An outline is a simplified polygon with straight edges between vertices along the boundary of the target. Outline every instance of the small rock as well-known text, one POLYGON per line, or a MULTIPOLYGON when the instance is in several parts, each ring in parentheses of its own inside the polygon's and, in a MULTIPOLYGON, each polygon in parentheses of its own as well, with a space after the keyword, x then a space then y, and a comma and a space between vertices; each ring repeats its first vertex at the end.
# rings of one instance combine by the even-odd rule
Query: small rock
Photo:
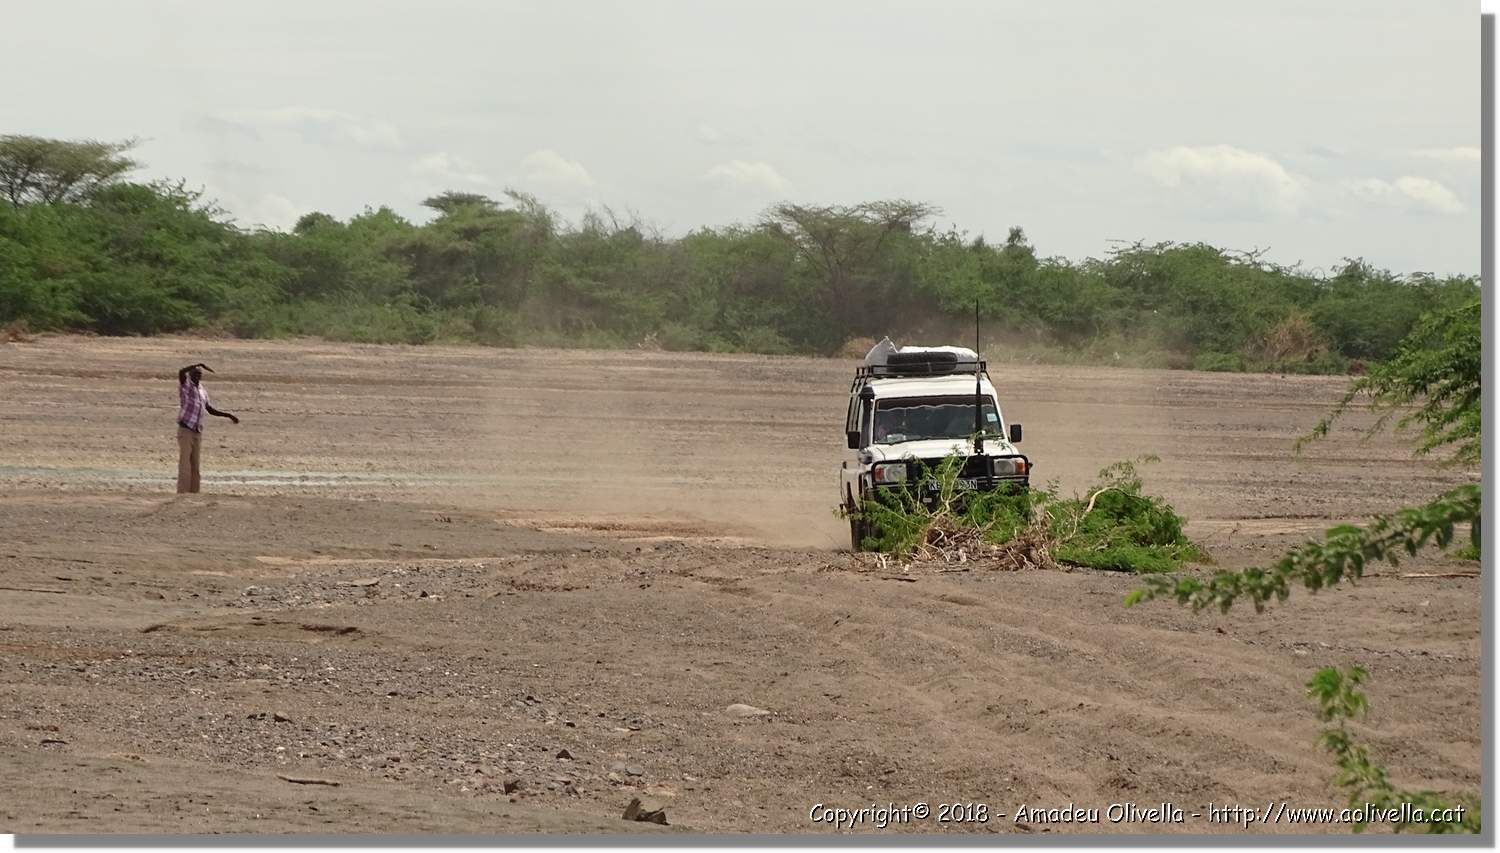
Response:
POLYGON ((272 718, 274 722, 281 723, 288 723, 292 722, 292 718, 284 714, 277 712, 278 713, 273 713, 272 718))
POLYGON ((570 751, 565 748, 559 750, 556 755, 556 758, 562 760, 572 760, 573 756, 570 751))
POLYGON ((644 769, 637 765, 626 765, 623 770, 627 775, 639 777, 644 775, 644 769))
POLYGON ((622 819, 643 822, 649 822, 661 825, 668 825, 664 808, 648 809, 644 806, 639 798, 632 798, 622 814, 622 819))
POLYGON ((724 709, 724 713, 732 717, 739 718, 743 718, 768 715, 772 712, 746 704, 736 703, 728 706, 724 709))
POLYGON ((517 792, 522 786, 521 780, 514 778, 504 779, 502 783, 503 794, 511 794, 517 792))
POLYGON ((612 771, 607 774, 606 779, 612 783, 619 784, 623 782, 622 776, 617 771, 612 771))

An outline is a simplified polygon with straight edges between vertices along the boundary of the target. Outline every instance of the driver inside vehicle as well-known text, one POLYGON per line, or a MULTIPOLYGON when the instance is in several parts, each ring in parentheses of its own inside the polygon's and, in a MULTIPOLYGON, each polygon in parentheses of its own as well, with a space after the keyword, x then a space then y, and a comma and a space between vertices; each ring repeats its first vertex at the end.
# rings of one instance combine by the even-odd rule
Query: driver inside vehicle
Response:
POLYGON ((875 443, 886 443, 892 435, 904 435, 909 432, 906 421, 907 410, 903 408, 896 409, 877 409, 873 433, 875 443))

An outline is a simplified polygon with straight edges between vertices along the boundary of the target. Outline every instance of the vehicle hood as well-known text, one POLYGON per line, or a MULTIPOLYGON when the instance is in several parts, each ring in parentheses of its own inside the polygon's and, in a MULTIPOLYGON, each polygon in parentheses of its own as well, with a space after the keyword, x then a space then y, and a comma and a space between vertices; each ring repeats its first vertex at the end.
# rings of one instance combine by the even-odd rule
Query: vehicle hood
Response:
MULTIPOLYGON (((934 439, 905 442, 896 444, 876 444, 867 448, 873 462, 884 461, 894 461, 910 457, 929 459, 946 457, 956 451, 966 456, 973 455, 974 451, 973 444, 969 439, 934 439)), ((998 438, 985 440, 984 450, 986 455, 995 457, 1017 455, 1018 451, 1008 441, 998 438)))

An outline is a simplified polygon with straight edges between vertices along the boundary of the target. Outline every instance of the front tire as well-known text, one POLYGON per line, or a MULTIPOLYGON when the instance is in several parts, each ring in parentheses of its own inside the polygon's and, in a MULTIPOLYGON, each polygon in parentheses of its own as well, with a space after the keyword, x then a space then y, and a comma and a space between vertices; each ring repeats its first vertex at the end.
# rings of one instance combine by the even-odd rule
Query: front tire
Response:
POLYGON ((868 526, 859 516, 859 510, 851 495, 846 495, 845 511, 848 517, 850 529, 851 551, 857 553, 863 550, 863 541, 870 535, 868 526))

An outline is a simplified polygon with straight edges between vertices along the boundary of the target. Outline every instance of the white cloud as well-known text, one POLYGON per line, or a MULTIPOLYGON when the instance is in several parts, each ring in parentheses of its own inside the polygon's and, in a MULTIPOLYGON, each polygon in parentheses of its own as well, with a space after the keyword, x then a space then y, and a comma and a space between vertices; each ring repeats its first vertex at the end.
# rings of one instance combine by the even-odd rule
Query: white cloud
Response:
POLYGON ((1414 156, 1426 159, 1436 160, 1445 162, 1478 165, 1481 161, 1481 148, 1477 146, 1453 146, 1455 147, 1419 149, 1412 152, 1414 156))
POLYGON ((723 134, 716 128, 706 124, 697 126, 696 137, 701 143, 708 145, 713 145, 723 141, 723 134))
POLYGON ((362 148, 381 150, 397 150, 404 146, 398 129, 388 122, 339 111, 306 107, 290 106, 271 109, 246 110, 208 117, 209 121, 225 123, 243 128, 252 132, 275 130, 295 133, 308 142, 324 145, 336 143, 351 143, 362 148))
POLYGON ((542 149, 527 155, 520 162, 526 179, 539 182, 582 188, 592 187, 594 183, 592 176, 581 163, 568 159, 551 149, 542 149))
POLYGON ((714 166, 705 173, 704 178, 726 184, 773 193, 785 193, 790 187, 790 183, 773 167, 765 162, 753 161, 732 160, 714 166))
POLYGON ((256 224, 284 230, 291 228, 303 214, 302 209, 285 196, 273 193, 265 193, 254 202, 249 211, 251 219, 256 224))
POLYGON ((1227 145, 1181 146, 1150 151, 1137 162, 1138 169, 1164 187, 1180 193, 1194 205, 1238 214, 1291 215, 1300 211, 1309 201, 1309 186, 1307 180, 1292 173, 1270 156, 1227 145))
POLYGON ((1359 200, 1371 203, 1442 214, 1456 214, 1464 212, 1465 206, 1453 191, 1439 182, 1424 177, 1404 176, 1391 182, 1376 178, 1363 179, 1347 182, 1346 189, 1359 200))
POLYGON ((416 174, 440 184, 447 188, 452 188, 458 185, 487 185, 491 183, 490 178, 482 173, 472 171, 473 167, 468 161, 445 152, 439 151, 422 157, 413 164, 412 171, 416 174))
POLYGON ((210 195, 215 201, 226 209, 239 227, 248 229, 263 228, 285 231, 290 230, 306 210, 284 196, 275 193, 243 194, 229 192, 221 193, 211 190, 210 195))

